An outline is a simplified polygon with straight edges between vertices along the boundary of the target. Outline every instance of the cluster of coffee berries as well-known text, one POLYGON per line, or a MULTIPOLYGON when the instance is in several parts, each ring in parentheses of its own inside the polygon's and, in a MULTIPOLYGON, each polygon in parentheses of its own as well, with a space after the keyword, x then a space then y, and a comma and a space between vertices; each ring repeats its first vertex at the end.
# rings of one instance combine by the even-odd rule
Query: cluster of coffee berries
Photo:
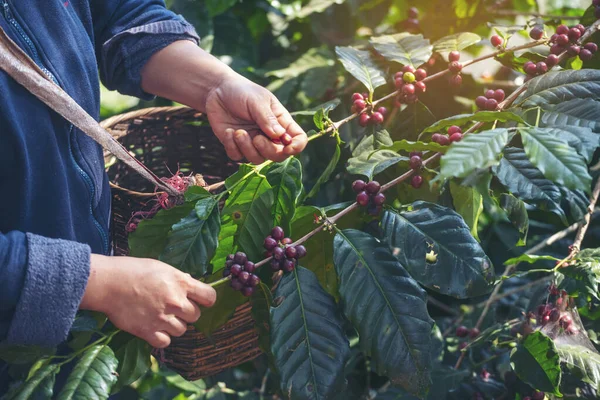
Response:
POLYGON ((504 39, 498 35, 493 35, 490 39, 490 43, 491 43, 493 47, 497 48, 503 45, 504 43, 504 39))
POLYGON ((484 96, 478 96, 475 101, 476 106, 481 110, 494 111, 498 108, 499 103, 505 99, 505 94, 504 90, 500 89, 495 90, 491 89, 486 91, 484 96))
POLYGON ((575 335, 580 331, 575 325, 571 316, 566 310, 569 301, 569 297, 567 292, 563 290, 559 292, 555 286, 550 286, 550 294, 559 297, 555 300, 554 304, 548 303, 538 306, 537 313, 537 320, 539 325, 544 326, 550 323, 558 323, 567 335, 575 335))
POLYGON ((463 67, 462 63, 459 62, 460 58, 460 53, 457 51, 451 51, 448 56, 449 60, 448 68, 451 73, 449 80, 449 84, 454 87, 459 87, 462 83, 462 79, 461 72, 463 67))
POLYGON ((365 112, 362 111, 369 107, 370 107, 369 100, 369 95, 366 93, 354 93, 352 96, 353 104, 351 110, 354 113, 360 113, 358 121, 360 126, 365 127, 371 124, 379 125, 383 123, 388 110, 384 107, 380 107, 374 112, 371 108, 365 112))
POLYGON ((409 167, 416 173, 412 176, 410 184, 413 188, 417 189, 421 187, 424 180, 422 176, 419 173, 419 172, 423 166, 422 158, 423 154, 422 152, 411 152, 409 155, 410 159, 409 160, 409 167))
POLYGON ((307 252, 305 247, 303 245, 291 246, 292 242, 291 238, 286 238, 284 231, 281 227, 277 226, 272 229, 271 235, 264 239, 264 247, 266 250, 265 256, 272 257, 270 264, 273 271, 277 271, 282 270, 286 272, 292 272, 297 264, 297 260, 305 256, 307 252))
POLYGON ((380 193, 381 185, 376 181, 371 181, 367 183, 362 180, 357 180, 353 182, 352 187, 353 191, 357 194, 356 201, 359 205, 367 208, 370 215, 378 215, 381 210, 386 198, 384 194, 380 193))
MULTIPOLYGON (((579 24, 569 28, 565 25, 559 25, 556 29, 556 33, 551 36, 550 41, 552 44, 550 50, 551 55, 558 55, 566 51, 568 55, 572 57, 579 56, 581 60, 586 61, 592 58, 594 52, 598 50, 596 44, 587 44, 582 48, 579 46, 578 41, 585 32, 585 27, 579 24)), ((547 59, 545 63, 549 63, 547 59)))
POLYGON ((480 332, 480 330, 479 329, 475 327, 470 329, 465 326, 461 325, 461 326, 457 327, 455 332, 457 337, 462 338, 466 338, 467 336, 473 339, 479 336, 480 332))
POLYGON ((397 105, 415 103, 418 99, 418 95, 426 91, 426 85, 423 81, 427 76, 426 70, 422 68, 417 69, 410 65, 406 65, 402 69, 394 75, 394 82, 399 94, 397 98, 397 105))
POLYGON ((434 133, 431 138, 432 141, 441 145, 446 146, 454 142, 461 141, 463 136, 461 128, 457 126, 453 125, 448 128, 447 135, 440 133, 434 133))
POLYGON ((234 290, 241 291, 244 296, 249 297, 254 293, 254 289, 260 282, 260 278, 254 274, 256 268, 253 262, 249 261, 245 253, 241 252, 236 252, 238 253, 228 255, 226 259, 226 267, 222 274, 225 277, 231 276, 231 286, 234 290))
POLYGON ((415 7, 411 7, 408 11, 408 17, 404 22, 404 29, 409 32, 418 32, 420 28, 419 26, 419 22, 418 18, 419 16, 419 12, 417 8, 415 7))

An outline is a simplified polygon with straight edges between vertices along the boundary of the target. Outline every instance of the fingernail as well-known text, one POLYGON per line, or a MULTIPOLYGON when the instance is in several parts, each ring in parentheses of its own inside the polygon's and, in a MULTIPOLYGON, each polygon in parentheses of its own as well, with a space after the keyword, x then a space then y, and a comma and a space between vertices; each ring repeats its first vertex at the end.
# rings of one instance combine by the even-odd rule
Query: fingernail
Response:
POLYGON ((232 134, 234 133, 234 129, 230 128, 229 128, 225 130, 225 133, 228 134, 232 134))
POLYGON ((278 124, 274 124, 272 127, 274 132, 279 135, 281 135, 285 133, 287 131, 282 126, 278 124))

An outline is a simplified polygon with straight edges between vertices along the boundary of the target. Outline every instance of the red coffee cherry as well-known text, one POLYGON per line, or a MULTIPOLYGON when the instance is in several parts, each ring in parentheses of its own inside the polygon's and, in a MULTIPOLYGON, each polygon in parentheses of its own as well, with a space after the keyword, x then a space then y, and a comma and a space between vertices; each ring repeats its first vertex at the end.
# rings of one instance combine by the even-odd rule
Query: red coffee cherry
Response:
POLYGON ((414 75, 417 81, 420 81, 426 78, 427 76, 427 72, 425 69, 421 68, 420 68, 415 71, 414 75))
POLYGON ((458 132, 458 133, 462 133, 462 131, 460 127, 455 125, 448 127, 448 135, 451 135, 458 132))
POLYGON ((362 192, 357 195, 356 200, 357 203, 362 206, 365 207, 369 204, 370 199, 369 195, 365 192, 362 192))
POLYGON ((382 124, 384 121, 384 117, 381 113, 377 112, 374 112, 371 117, 372 122, 378 125, 382 124))
POLYGON ((359 125, 363 127, 366 127, 369 123, 371 121, 371 117, 370 115, 366 113, 362 113, 359 117, 359 125))
POLYGON ((565 25, 559 25, 556 29, 556 33, 559 35, 564 34, 568 34, 569 30, 569 28, 565 25))
POLYGON ((457 61, 453 61, 449 63, 448 67, 451 72, 455 74, 459 73, 462 69, 462 64, 457 61))
POLYGON ((451 142, 458 142, 462 140, 463 136, 463 134, 459 132, 453 133, 455 134, 450 135, 449 140, 451 142))
POLYGON ((422 161, 421 157, 415 155, 410 158, 409 164, 411 169, 416 170, 420 169, 422 166, 422 161))
POLYGON ((423 182, 423 177, 419 175, 414 175, 411 179, 411 186, 416 189, 420 188, 423 182))
POLYGON ((497 100, 498 102, 502 102, 505 98, 505 93, 503 89, 498 89, 494 91, 494 93, 493 98, 497 100))
POLYGON ((419 81, 414 83, 416 93, 422 93, 426 92, 426 84, 423 82, 419 81))
POLYGON ((460 60, 460 52, 458 51, 451 51, 448 56, 449 62, 458 61, 460 60))
POLYGON ((469 333, 469 329, 465 326, 460 326, 456 328, 456 336, 461 338, 466 337, 469 333))
POLYGON ((271 232, 271 237, 277 241, 279 241, 283 239, 284 237, 284 231, 281 227, 277 226, 273 228, 271 232))
POLYGON ((363 180, 355 180, 352 185, 352 188, 355 193, 359 193, 365 190, 366 184, 363 180))
POLYGON ((549 68, 553 67, 558 64, 559 60, 558 56, 555 54, 549 54, 545 61, 549 68))
POLYGON ((373 198, 373 204, 378 207, 383 205, 385 202, 386 198, 384 194, 382 193, 377 193, 373 198))
POLYGON ((352 97, 352 101, 360 100, 364 100, 364 98, 362 94, 358 93, 353 93, 352 97))
POLYGON ((484 96, 478 96, 475 101, 476 107, 482 110, 485 110, 486 108, 487 101, 488 99, 484 96))
POLYGON ((288 133, 284 133, 280 138, 281 143, 285 146, 287 146, 291 144, 292 142, 292 137, 288 133))
POLYGON ((536 27, 532 28, 529 35, 531 39, 536 40, 538 40, 542 38, 544 34, 544 29, 538 26, 534 26, 536 27))
POLYGON ((375 195, 375 194, 379 193, 381 186, 378 181, 370 181, 366 186, 366 192, 371 195, 375 195))
POLYGON ((502 44, 503 46, 504 41, 500 36, 496 35, 495 35, 490 38, 491 45, 495 47, 500 47, 502 44))

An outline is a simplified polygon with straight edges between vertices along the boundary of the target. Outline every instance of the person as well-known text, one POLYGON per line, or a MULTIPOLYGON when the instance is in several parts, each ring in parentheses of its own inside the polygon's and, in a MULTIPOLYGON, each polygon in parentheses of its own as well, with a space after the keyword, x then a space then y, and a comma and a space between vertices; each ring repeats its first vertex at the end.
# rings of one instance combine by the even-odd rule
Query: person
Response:
MULTIPOLYGON (((200 317, 199 306, 208 307, 214 304, 216 295, 212 288, 157 260, 109 256, 110 191, 103 163, 102 149, 88 137, 46 106, 0 70, 0 309, 0 340, 2 344, 55 347, 66 339, 78 309, 104 312, 115 326, 143 339, 156 349, 168 346, 172 337, 182 335, 187 325, 200 317)), ((213 129, 231 159, 259 163, 266 159, 280 161, 303 150, 307 142, 306 135, 272 93, 246 79, 198 47, 198 37, 192 26, 181 17, 167 10, 162 0, 0 0, 0 26, 36 63, 48 77, 61 87, 94 118, 99 119, 99 75, 106 87, 146 99, 161 96, 184 104, 206 113, 213 129), (293 137, 292 143, 286 147, 272 141, 287 132, 293 137)), ((6 364, 1 364, 0 375, 7 373, 6 364)))

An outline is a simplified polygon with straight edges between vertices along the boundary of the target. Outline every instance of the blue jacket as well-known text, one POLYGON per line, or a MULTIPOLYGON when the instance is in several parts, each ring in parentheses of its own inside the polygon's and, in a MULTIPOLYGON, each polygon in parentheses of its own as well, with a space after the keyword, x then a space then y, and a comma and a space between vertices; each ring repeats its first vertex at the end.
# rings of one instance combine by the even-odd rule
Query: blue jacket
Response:
MULTIPOLYGON (((109 254, 110 191, 103 165, 102 151, 99 146, 38 100, 0 70, 0 342, 54 346, 65 340, 82 297, 88 278, 90 253, 109 254)), ((140 89, 140 70, 151 55, 177 39, 197 40, 192 27, 180 17, 166 10, 162 0, 0 0, 0 25, 13 40, 32 57, 34 61, 93 117, 99 118, 99 74, 107 88, 142 97, 150 97, 140 89)))

